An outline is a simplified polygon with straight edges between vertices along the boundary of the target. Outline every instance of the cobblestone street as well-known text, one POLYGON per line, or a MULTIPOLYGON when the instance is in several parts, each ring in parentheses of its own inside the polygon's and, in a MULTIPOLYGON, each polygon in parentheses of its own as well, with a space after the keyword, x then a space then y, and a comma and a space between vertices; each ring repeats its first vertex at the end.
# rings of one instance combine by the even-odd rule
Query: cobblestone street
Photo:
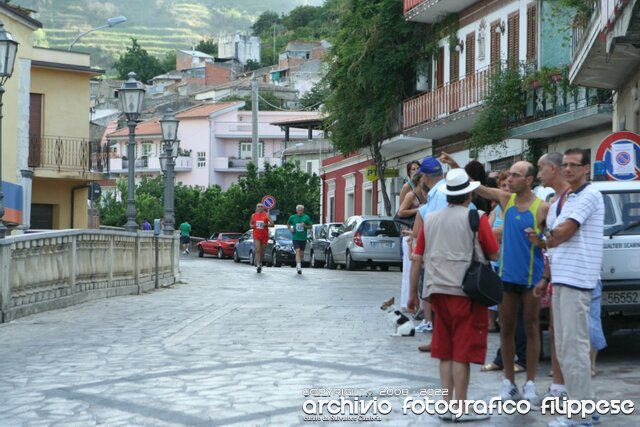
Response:
MULTIPOLYGON (((438 362, 416 348, 429 339, 428 333, 412 337, 391 337, 391 328, 378 306, 392 295, 399 297, 400 272, 305 269, 301 277, 291 268, 266 268, 260 277, 250 265, 193 256, 181 256, 182 284, 139 296, 117 297, 27 317, 0 326, 0 426, 89 426, 94 425, 123 426, 314 425, 304 421, 303 401, 328 397, 304 397, 304 389, 348 388, 369 391, 380 401, 387 398, 393 407, 390 414, 380 416, 384 425, 448 425, 434 416, 402 414, 402 398, 383 397, 384 389, 417 396, 421 389, 438 389, 438 362)), ((603 416, 603 425, 640 426, 640 376, 637 365, 640 348, 640 333, 616 336, 599 360, 600 373, 594 381, 597 399, 632 399, 637 407, 632 416, 603 416)), ((479 373, 479 366, 472 366, 470 398, 487 400, 498 394, 501 373, 479 373)), ((497 416, 476 425, 513 426, 543 426, 554 418, 537 412, 522 416, 497 416)), ((542 394, 550 384, 549 363, 546 359, 539 368, 538 392, 542 394)), ((497 334, 490 334, 489 355, 493 355, 499 342, 497 334)), ((523 374, 518 374, 519 387, 524 381, 523 374)))

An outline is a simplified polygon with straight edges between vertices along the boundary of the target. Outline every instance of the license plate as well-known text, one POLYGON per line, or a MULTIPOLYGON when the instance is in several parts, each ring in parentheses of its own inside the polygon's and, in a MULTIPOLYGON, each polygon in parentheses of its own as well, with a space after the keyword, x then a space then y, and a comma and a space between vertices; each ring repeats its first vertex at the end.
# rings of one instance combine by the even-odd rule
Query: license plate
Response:
POLYGON ((371 242, 371 246, 374 247, 391 248, 393 247, 393 243, 391 242, 371 242))
POLYGON ((640 291, 605 291, 602 295, 602 305, 629 305, 640 304, 640 291))

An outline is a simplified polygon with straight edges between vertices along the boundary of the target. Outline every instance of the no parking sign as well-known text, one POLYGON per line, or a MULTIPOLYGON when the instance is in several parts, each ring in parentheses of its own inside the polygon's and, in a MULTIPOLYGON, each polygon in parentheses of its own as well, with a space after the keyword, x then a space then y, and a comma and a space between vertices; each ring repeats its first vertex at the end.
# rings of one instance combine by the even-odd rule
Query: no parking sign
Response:
POLYGON ((272 210, 276 205, 276 200, 273 196, 269 195, 263 196, 262 203, 266 210, 272 210))
POLYGON ((612 134, 605 138, 598 148, 595 160, 605 162, 607 179, 612 180, 627 181, 640 179, 640 168, 639 164, 640 156, 640 135, 627 131, 621 131, 612 134))

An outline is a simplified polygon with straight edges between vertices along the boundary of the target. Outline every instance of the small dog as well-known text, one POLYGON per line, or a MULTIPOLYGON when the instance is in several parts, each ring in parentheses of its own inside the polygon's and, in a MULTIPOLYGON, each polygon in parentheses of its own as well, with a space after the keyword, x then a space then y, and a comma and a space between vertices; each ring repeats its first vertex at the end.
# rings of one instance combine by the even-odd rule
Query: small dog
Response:
POLYGON ((386 312, 389 320, 394 326, 395 333, 391 336, 415 336, 415 328, 413 322, 394 305, 395 301, 395 297, 392 297, 383 303, 380 308, 386 312))

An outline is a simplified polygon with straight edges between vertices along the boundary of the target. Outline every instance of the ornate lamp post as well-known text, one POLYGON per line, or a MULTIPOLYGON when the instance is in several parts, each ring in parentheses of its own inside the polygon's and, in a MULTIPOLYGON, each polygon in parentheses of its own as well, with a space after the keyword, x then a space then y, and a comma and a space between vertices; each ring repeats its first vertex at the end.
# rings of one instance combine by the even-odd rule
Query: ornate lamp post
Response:
POLYGON ((164 198, 164 226, 163 231, 165 235, 172 235, 175 228, 174 205, 174 191, 175 177, 174 173, 175 159, 178 155, 179 141, 177 138, 177 133, 179 122, 176 118, 171 108, 166 110, 164 115, 160 122, 163 138, 163 153, 160 158, 161 168, 164 174, 165 181, 164 198))
POLYGON ((11 34, 4 29, 4 24, 0 20, 0 239, 5 238, 7 229, 2 220, 4 213, 2 182, 2 99, 4 92, 4 85, 7 79, 12 76, 16 56, 18 43, 13 38, 11 34))
POLYGON ((120 87, 118 95, 121 101, 122 110, 127 119, 127 125, 129 129, 128 152, 128 196, 126 210, 127 223, 125 225, 126 231, 136 232, 138 226, 136 222, 135 191, 135 144, 135 130, 138 118, 141 112, 145 94, 144 85, 135 79, 136 74, 132 72, 128 74, 129 79, 120 87))

